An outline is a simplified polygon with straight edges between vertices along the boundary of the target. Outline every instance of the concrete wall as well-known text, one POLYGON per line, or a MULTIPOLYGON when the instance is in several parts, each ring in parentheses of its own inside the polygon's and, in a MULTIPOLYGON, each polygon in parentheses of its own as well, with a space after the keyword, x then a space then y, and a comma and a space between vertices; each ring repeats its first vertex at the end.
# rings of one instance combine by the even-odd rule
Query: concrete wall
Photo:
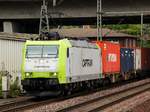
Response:
POLYGON ((9 21, 4 21, 3 24, 3 32, 11 33, 15 32, 19 32, 20 28, 18 23, 9 21))
MULTIPOLYGON (((0 19, 22 19, 29 18, 27 19, 35 18, 39 18, 41 2, 35 2, 39 0, 27 0, 31 2, 26 2, 8 2, 12 0, 7 1, 5 0, 5 2, 0 1, 0 19)), ((49 12, 59 12, 63 14, 62 17, 68 18, 81 17, 96 17, 96 0, 64 0, 63 2, 59 4, 54 8, 52 8, 52 4, 50 1, 49 6, 49 12)), ((126 11, 124 12, 133 11, 150 11, 150 1, 148 0, 128 0, 124 1, 120 0, 103 0, 103 11, 108 12, 119 12, 126 11)), ((58 17, 58 14, 53 14, 54 17, 58 17)))
MULTIPOLYGON (((0 24, 0 30, 1 30, 8 32, 12 32, 33 33, 37 33, 38 31, 40 12, 41 4, 41 0, 0 0, 0 22, 9 21, 13 23, 9 24, 10 27, 8 27, 8 24, 2 24, 5 25, 2 29, 0 24)), ((48 12, 50 13, 53 18, 50 22, 51 26, 53 24, 57 25, 68 24, 70 25, 75 24, 79 25, 86 24, 96 24, 96 9, 97 3, 96 5, 97 0, 57 0, 57 5, 56 7, 52 7, 52 0, 49 0, 48 12)), ((140 13, 131 13, 133 10, 133 12, 138 11, 149 11, 144 13, 145 17, 144 18, 144 23, 150 23, 150 0, 124 0, 126 1, 120 0, 101 0, 103 1, 103 5, 102 5, 104 13, 105 12, 129 12, 127 13, 122 13, 116 14, 118 13, 108 14, 108 13, 104 15, 103 22, 105 24, 110 24, 111 22, 117 24, 115 23, 120 23, 121 20, 124 19, 122 23, 126 24, 127 23, 140 23, 140 13)))

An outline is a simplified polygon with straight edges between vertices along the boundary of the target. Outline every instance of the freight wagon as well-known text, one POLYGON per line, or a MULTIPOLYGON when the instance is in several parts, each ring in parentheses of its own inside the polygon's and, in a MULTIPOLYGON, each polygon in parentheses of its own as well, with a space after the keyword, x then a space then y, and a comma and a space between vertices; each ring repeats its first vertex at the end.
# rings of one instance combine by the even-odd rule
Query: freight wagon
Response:
POLYGON ((115 82, 116 79, 120 72, 120 45, 115 43, 113 43, 106 41, 97 41, 96 43, 98 46, 100 50, 101 48, 102 52, 102 76, 104 78, 108 78, 111 80, 109 81, 115 82))

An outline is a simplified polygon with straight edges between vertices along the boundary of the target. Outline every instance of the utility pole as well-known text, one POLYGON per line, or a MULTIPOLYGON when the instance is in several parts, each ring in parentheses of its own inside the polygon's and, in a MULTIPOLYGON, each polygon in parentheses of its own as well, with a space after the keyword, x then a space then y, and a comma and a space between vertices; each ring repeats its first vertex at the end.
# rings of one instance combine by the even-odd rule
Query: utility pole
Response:
POLYGON ((10 76, 8 71, 6 70, 5 69, 5 65, 6 64, 2 63, 2 72, 0 73, 2 76, 2 95, 5 100, 7 97, 8 97, 10 89, 10 76))
POLYGON ((97 40, 103 41, 102 40, 102 0, 97 0, 97 40))
POLYGON ((40 19, 39 32, 40 39, 44 40, 48 37, 46 37, 46 33, 50 32, 49 31, 49 24, 48 15, 47 4, 48 4, 47 0, 43 0, 43 3, 41 7, 40 19))
POLYGON ((143 13, 141 13, 141 47, 143 47, 143 13))
POLYGON ((53 7, 55 7, 57 3, 57 0, 53 0, 53 7))

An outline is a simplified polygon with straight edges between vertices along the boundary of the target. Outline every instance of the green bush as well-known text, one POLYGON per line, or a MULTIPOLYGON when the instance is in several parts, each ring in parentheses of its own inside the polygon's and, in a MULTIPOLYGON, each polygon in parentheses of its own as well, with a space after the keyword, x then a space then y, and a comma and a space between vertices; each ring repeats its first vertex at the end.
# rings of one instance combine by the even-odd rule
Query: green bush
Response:
POLYGON ((115 25, 103 25, 104 28, 108 28, 114 30, 124 33, 126 33, 132 35, 139 36, 141 32, 141 25, 139 24, 131 25, 133 24, 119 24, 115 25))
POLYGON ((17 77, 13 84, 10 85, 10 97, 16 97, 20 95, 21 93, 21 92, 20 88, 18 84, 19 80, 17 77))
POLYGON ((142 40, 141 39, 142 43, 142 47, 150 48, 150 41, 142 40))

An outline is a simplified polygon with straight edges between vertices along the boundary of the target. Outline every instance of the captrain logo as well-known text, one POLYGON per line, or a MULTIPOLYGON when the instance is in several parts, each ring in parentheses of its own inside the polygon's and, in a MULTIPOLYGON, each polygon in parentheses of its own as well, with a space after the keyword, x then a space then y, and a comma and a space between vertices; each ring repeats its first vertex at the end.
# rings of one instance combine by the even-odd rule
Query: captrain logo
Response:
POLYGON ((91 59, 83 59, 82 62, 82 67, 89 67, 93 65, 93 60, 91 59))

